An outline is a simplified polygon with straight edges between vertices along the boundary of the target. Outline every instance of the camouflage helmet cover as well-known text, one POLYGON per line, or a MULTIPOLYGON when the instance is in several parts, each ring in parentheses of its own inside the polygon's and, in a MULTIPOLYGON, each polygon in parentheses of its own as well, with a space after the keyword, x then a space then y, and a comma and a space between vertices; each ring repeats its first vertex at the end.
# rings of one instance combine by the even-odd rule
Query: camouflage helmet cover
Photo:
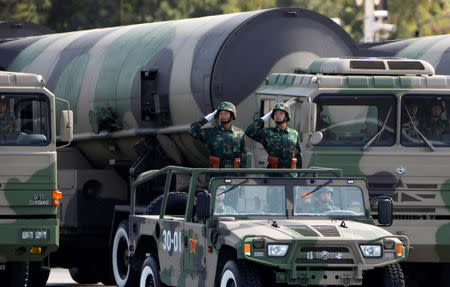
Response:
POLYGON ((236 111, 236 107, 230 102, 223 102, 221 103, 220 103, 217 109, 218 113, 219 112, 222 110, 229 111, 232 115, 233 118, 231 119, 236 119, 237 114, 236 111))
POLYGON ((273 109, 273 114, 272 112, 271 118, 274 119, 274 113, 276 110, 280 110, 285 112, 287 117, 287 121, 291 120, 290 119, 290 109, 289 105, 288 105, 284 103, 276 103, 273 109))

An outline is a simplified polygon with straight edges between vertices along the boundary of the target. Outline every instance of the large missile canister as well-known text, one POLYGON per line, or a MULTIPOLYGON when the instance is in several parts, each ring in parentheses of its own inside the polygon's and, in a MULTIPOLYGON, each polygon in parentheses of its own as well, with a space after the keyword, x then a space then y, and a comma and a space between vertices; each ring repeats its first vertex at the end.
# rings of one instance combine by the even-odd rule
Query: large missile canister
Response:
POLYGON ((450 34, 445 35, 433 36, 403 40, 388 42, 361 44, 359 46, 359 54, 362 56, 387 57, 401 57, 425 60, 434 66, 436 74, 441 74, 450 75, 450 34))
POLYGON ((312 61, 319 57, 334 57, 354 55, 357 51, 354 41, 341 27, 325 16, 308 10, 293 8, 282 8, 191 19, 117 27, 31 37, 0 43, 0 66, 8 70, 42 74, 48 86, 58 97, 68 99, 74 112, 75 128, 74 145, 79 148, 93 165, 100 168, 113 163, 130 164, 138 157, 132 146, 143 136, 155 136, 168 155, 177 163, 201 166, 207 164, 205 148, 192 140, 187 133, 189 124, 215 109, 221 101, 232 101, 237 107, 238 119, 234 124, 244 129, 253 119, 254 102, 253 93, 271 72, 292 72, 297 68, 307 68, 312 61))

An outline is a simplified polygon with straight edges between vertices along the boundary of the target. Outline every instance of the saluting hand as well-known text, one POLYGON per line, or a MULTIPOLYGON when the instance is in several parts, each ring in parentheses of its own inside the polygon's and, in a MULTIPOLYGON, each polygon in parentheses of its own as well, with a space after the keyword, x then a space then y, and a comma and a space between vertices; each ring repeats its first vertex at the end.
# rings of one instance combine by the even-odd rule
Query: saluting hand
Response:
POLYGON ((211 121, 211 120, 217 113, 217 108, 216 110, 209 114, 205 116, 205 118, 207 121, 211 121))
POLYGON ((271 116, 273 112, 273 110, 270 111, 270 112, 266 114, 262 117, 260 118, 264 121, 267 121, 271 116))

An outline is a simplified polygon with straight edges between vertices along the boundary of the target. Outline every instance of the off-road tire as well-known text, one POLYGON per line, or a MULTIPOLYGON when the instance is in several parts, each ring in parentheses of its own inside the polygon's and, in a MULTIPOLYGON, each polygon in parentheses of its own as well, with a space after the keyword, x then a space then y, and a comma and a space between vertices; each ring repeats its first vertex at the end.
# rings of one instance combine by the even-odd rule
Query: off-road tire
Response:
POLYGON ((128 225, 128 221, 124 219, 119 225, 116 231, 113 243, 112 252, 112 266, 114 278, 116 283, 118 287, 122 287, 135 286, 136 284, 138 273, 129 263, 129 252, 130 242, 128 236, 129 227, 128 225))
POLYGON ((143 264, 141 271, 140 277, 139 284, 140 287, 160 287, 164 286, 161 281, 160 278, 159 272, 159 268, 158 264, 153 255, 149 255, 151 256, 147 257, 143 264))
POLYGON ((383 269, 383 286, 386 287, 405 287, 405 282, 403 272, 401 268, 400 264, 396 263, 385 266, 383 269))
POLYGON ((232 286, 237 287, 261 287, 262 285, 260 273, 256 269, 251 263, 240 260, 228 260, 225 264, 221 273, 219 283, 219 287, 228 287, 232 286))
POLYGON ((98 275, 95 269, 91 266, 80 266, 78 267, 73 267, 69 269, 69 271, 71 278, 75 281, 80 284, 94 284, 98 282, 99 282, 98 275))
POLYGON ((28 274, 28 262, 9 262, 5 264, 5 270, 0 272, 0 285, 7 287, 23 287, 27 286, 28 274))
POLYGON ((43 267, 43 263, 42 261, 40 262, 30 262, 29 265, 28 282, 27 287, 42 287, 46 286, 50 273, 50 269, 47 265, 43 267))
MULTIPOLYGON (((166 209, 166 214, 175 215, 184 215, 187 203, 188 197, 186 193, 182 192, 170 192, 168 195, 166 209)), ((146 209, 145 214, 150 215, 156 215, 160 214, 160 211, 164 195, 161 195, 156 198, 148 205, 146 209)))

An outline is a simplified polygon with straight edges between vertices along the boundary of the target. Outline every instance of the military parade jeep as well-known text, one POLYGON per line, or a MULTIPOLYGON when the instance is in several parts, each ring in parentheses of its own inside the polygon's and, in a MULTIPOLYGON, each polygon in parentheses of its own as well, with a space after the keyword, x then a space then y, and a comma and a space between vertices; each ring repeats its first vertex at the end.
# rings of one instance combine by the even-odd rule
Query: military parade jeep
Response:
MULTIPOLYGON (((408 237, 400 235, 394 235, 375 225, 371 216, 366 179, 342 177, 340 169, 311 168, 307 169, 205 169, 168 166, 160 170, 154 170, 142 173, 132 185, 129 219, 121 223, 115 235, 113 260, 120 278, 115 278, 121 286, 159 286, 163 283, 170 286, 274 286, 279 284, 298 285, 362 285, 364 276, 373 269, 382 271, 384 281, 376 286, 404 286, 403 273, 398 263, 406 258, 409 246, 408 237), (137 187, 159 176, 166 176, 164 194, 154 200, 147 208, 145 214, 137 214, 135 203, 137 187), (173 177, 189 176, 188 192, 171 192, 173 177), (328 196, 329 201, 324 205, 320 200, 328 196)), ((392 200, 383 198, 378 201, 379 224, 386 225, 392 224, 392 200)))

